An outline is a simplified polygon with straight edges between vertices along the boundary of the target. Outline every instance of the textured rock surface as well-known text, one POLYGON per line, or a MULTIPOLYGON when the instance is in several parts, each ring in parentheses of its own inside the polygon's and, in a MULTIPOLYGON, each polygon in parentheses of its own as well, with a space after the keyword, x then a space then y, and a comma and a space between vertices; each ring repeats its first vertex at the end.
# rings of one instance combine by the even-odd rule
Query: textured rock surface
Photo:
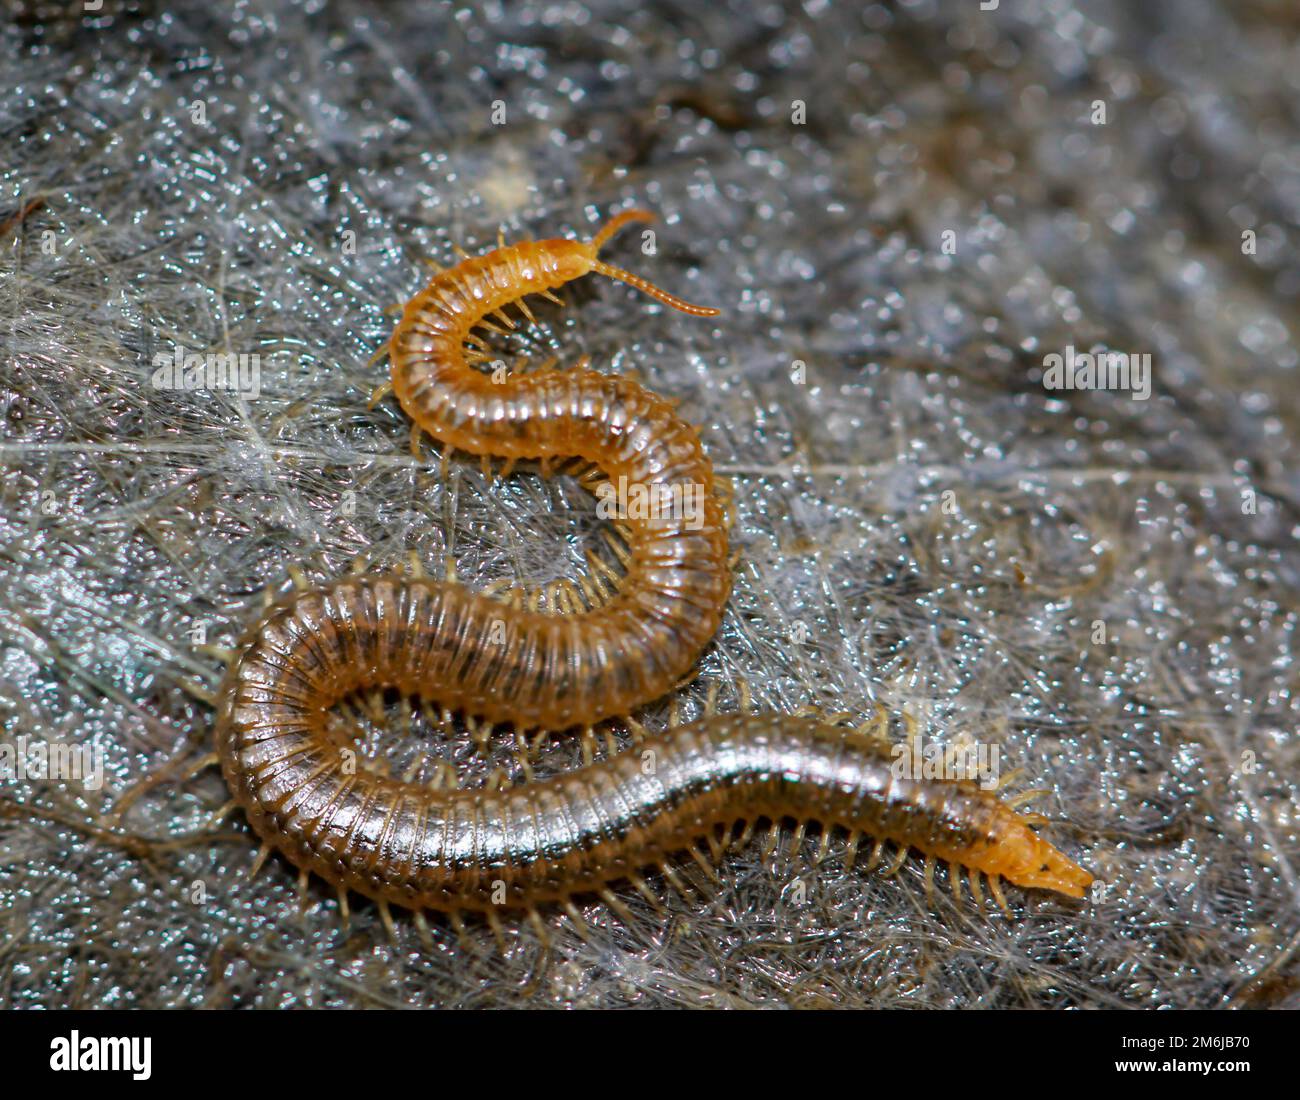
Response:
MULTIPOLYGON (((106 781, 95 791, 29 777, 0 787, 0 1003, 90 1005, 1218 1005, 1298 1005, 1297 748, 1297 299, 1300 295, 1300 60, 1295 12, 1285 3, 960 3, 733 5, 553 4, 522 17, 441 6, 137 3, 106 1, 103 14, 66 22, 27 2, 0 38, 0 220, 43 198, 1 241, 0 717, 4 735, 102 748, 106 781), (300 914, 294 869, 274 859, 250 882, 255 845, 238 816, 204 834, 226 791, 213 772, 147 794, 113 831, 103 817, 122 789, 171 758, 205 752, 219 661, 194 643, 231 644, 292 561, 327 577, 365 550, 381 565, 453 553, 466 580, 575 576, 599 525, 577 486, 524 474, 493 484, 473 464, 412 460, 400 409, 365 404, 385 368, 365 362, 392 326, 381 311, 420 285, 421 262, 509 237, 586 232, 614 206, 634 200, 663 213, 654 256, 628 238, 610 255, 690 298, 725 308, 717 324, 666 314, 614 284, 574 286, 567 309, 542 311, 538 345, 641 376, 699 423, 717 464, 736 479, 741 560, 728 621, 678 705, 693 714, 714 684, 727 708, 747 681, 759 708, 909 712, 932 739, 994 745, 1045 797, 1055 837, 1106 883, 1089 904, 1012 891, 1016 923, 927 905, 915 860, 894 880, 797 858, 761 863, 758 844, 728 858, 712 902, 670 901, 666 923, 629 895, 640 919, 627 929, 594 904, 588 945, 556 913, 546 966, 530 928, 510 926, 504 955, 474 926, 468 951, 439 923, 430 952, 405 920, 391 945, 372 906, 359 905, 346 935, 330 892, 313 883, 300 914), (1151 354, 1152 394, 1044 390, 1043 356, 1074 346, 1151 354), (260 394, 172 392, 154 385, 153 356, 177 347, 260 355, 260 394)), ((390 699, 349 718, 399 768, 433 748, 478 782, 511 759, 508 742, 481 753, 390 699)), ((579 750, 557 738, 538 769, 571 767, 579 750)), ((662 703, 638 715, 650 727, 669 719, 662 703)))

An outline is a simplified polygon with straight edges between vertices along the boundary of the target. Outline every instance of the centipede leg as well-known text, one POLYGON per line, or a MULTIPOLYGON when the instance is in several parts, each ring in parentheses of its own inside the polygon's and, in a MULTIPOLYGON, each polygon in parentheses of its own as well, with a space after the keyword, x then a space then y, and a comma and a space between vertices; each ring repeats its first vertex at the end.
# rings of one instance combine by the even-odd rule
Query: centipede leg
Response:
POLYGON ((858 732, 872 739, 888 744, 890 740, 888 733, 888 712, 885 707, 878 703, 874 707, 873 716, 856 728, 858 732))
POLYGON ((868 862, 865 866, 865 870, 869 872, 873 870, 879 864, 884 850, 885 842, 882 838, 874 841, 872 850, 868 862))
POLYGON ((936 904, 934 881, 936 858, 932 855, 926 855, 924 863, 924 885, 928 904, 933 909, 936 904))
POLYGON ((270 844, 263 842, 260 846, 254 858, 254 860, 248 872, 247 877, 250 881, 256 877, 265 863, 270 854, 271 850, 270 844))
POLYGON ((195 647, 195 651, 205 656, 213 657, 227 665, 238 655, 238 650, 216 645, 201 645, 195 647))
POLYGON ((636 890, 655 912, 661 915, 667 914, 663 903, 643 877, 634 871, 629 871, 627 875, 628 880, 636 890))
POLYGON ((232 799, 226 803, 217 810, 208 820, 207 827, 210 829, 214 829, 227 817, 233 813, 238 809, 238 803, 232 799))
POLYGON ((996 902, 1009 921, 1014 919, 1001 888, 999 875, 991 873, 988 876, 989 886, 996 902))
MULTIPOLYGON (((126 810, 148 791, 166 782, 171 772, 187 755, 183 752, 173 759, 142 779, 120 796, 107 816, 110 825, 118 824, 126 810)), ((178 784, 183 785, 208 767, 219 765, 220 761, 216 753, 207 753, 200 757, 177 777, 178 784)))
POLYGON ((963 904, 963 898, 961 884, 961 865, 950 861, 948 864, 948 868, 951 887, 955 903, 960 910, 963 904))
POLYGON ((657 865, 665 880, 678 894, 683 900, 689 904, 695 901, 696 892, 687 885, 667 861, 663 861, 657 865))
POLYGON ((979 870, 972 868, 968 868, 972 898, 974 906, 977 911, 982 911, 984 907, 984 902, 980 880, 981 874, 979 870))
POLYGON ((1017 809, 1051 792, 1046 788, 1035 788, 1020 793, 1005 801, 1004 805, 1011 809, 1017 809))
POLYGON ((631 556, 624 545, 616 539, 613 536, 609 531, 603 532, 607 544, 613 554, 626 571, 630 569, 632 564, 631 556))
POLYGON ((630 910, 609 887, 602 887, 597 890, 597 894, 604 902, 619 918, 625 926, 631 926, 634 921, 633 915, 630 910))
POLYGON ((422 943, 426 950, 431 954, 435 949, 435 945, 427 918, 422 910, 416 909, 412 916, 422 943))
POLYGON ((847 838, 844 861, 845 870, 852 870, 855 864, 860 836, 858 830, 851 830, 847 838))
POLYGON ((490 908, 484 910, 484 915, 495 939, 499 950, 504 954, 507 948, 502 922, 494 909, 490 908))
POLYGON ((597 587, 588 576, 579 575, 576 582, 581 592, 582 602, 585 609, 590 610, 602 605, 604 601, 597 587))
POLYGON ((552 943, 550 933, 537 909, 530 906, 527 910, 527 918, 532 926, 543 949, 549 950, 552 943))
POLYGON ((478 320, 476 327, 480 327, 496 334, 504 336, 508 335, 508 330, 488 320, 486 316, 478 320))
POLYGON ((573 924, 580 938, 586 943, 592 944, 590 928, 581 912, 569 897, 561 901, 561 906, 573 924))
POLYGON ((310 907, 309 884, 309 872, 305 869, 300 869, 297 885, 299 914, 304 915, 310 907))
POLYGON ((447 918, 453 930, 462 949, 469 950, 471 945, 466 924, 459 910, 453 908, 447 911, 447 918))
POLYGON ((905 730, 905 738, 911 751, 915 753, 919 751, 919 743, 921 739, 921 731, 915 717, 904 711, 902 718, 905 730))
POLYGON ((801 849, 803 844, 808 823, 807 821, 798 821, 789 846, 789 858, 792 860, 796 858, 801 849))
POLYGON ((733 847, 737 849, 741 849, 749 843, 752 837, 755 823, 752 819, 747 819, 743 822, 740 835, 735 840, 733 847))
POLYGON ((181 689, 193 698, 209 706, 216 706, 216 694, 200 683, 189 677, 178 677, 176 683, 181 689))
POLYGON ((1017 768, 1012 771, 998 777, 992 789, 995 791, 999 791, 1012 784, 1024 775, 1024 768, 1017 768))
POLYGON ((348 900, 348 892, 346 888, 341 885, 337 887, 337 891, 340 919, 345 935, 350 931, 350 908, 348 900))
POLYGON ((908 847, 899 843, 898 849, 893 861, 884 873, 884 877, 892 877, 899 871, 905 862, 908 851, 908 847))
POLYGON ((710 850, 710 854, 715 864, 720 863, 729 847, 727 842, 731 831, 731 825, 726 825, 723 830, 721 836, 716 835, 712 831, 706 834, 705 838, 710 850))
MULTIPOLYGON (((390 379, 373 388, 367 404, 367 410, 372 409, 381 401, 393 392, 393 385, 390 379)), ((383 353, 386 353, 387 348, 383 349, 383 353)))
POLYGON ((721 881, 714 868, 696 845, 692 844, 687 847, 688 852, 710 881, 717 885, 721 885, 721 881))

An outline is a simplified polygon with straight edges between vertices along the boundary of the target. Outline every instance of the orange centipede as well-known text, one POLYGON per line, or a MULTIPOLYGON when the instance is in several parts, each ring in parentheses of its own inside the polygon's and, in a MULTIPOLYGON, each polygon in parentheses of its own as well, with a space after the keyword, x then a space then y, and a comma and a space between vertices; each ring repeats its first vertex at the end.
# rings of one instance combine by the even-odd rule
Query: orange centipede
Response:
POLYGON ((582 459, 611 482, 704 490, 702 515, 625 519, 625 574, 608 598, 558 615, 472 592, 453 580, 364 573, 292 592, 271 606, 235 651, 218 699, 215 754, 234 798, 265 845, 339 888, 341 905, 350 890, 378 901, 387 921, 390 902, 415 910, 480 911, 557 902, 572 911, 572 895, 594 891, 623 913, 610 883, 624 878, 646 893, 641 868, 659 866, 683 850, 714 875, 701 841, 720 851, 718 829, 795 817, 849 830, 850 860, 861 834, 874 838, 873 865, 887 840, 899 846, 894 870, 911 847, 925 854, 928 885, 937 859, 966 870, 977 902, 983 873, 1004 909, 998 878, 1081 898, 1092 877, 1033 831, 1039 821, 973 784, 900 776, 881 742, 808 718, 750 714, 709 717, 644 740, 637 748, 568 773, 505 790, 436 790, 351 763, 325 723, 330 708, 359 689, 394 688, 484 721, 524 729, 590 726, 662 696, 682 680, 719 627, 730 590, 726 513, 698 433, 664 400, 630 379, 578 367, 502 378, 477 369, 488 354, 472 332, 491 315, 513 328, 502 309, 592 272, 613 277, 693 316, 714 316, 597 257, 620 226, 652 216, 632 209, 614 218, 589 241, 554 239, 503 246, 438 274, 408 302, 387 346, 393 393, 416 426, 449 448, 514 460, 582 459))

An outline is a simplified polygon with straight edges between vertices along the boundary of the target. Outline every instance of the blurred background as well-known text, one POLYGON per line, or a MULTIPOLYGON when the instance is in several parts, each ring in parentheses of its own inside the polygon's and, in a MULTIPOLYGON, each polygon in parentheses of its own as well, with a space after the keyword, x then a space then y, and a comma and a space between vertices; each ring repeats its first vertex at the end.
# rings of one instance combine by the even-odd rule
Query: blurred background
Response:
MULTIPOLYGON (((504 4, 5 0, 0 61, 0 744, 53 743, 93 750, 101 785, 9 773, 0 784, 0 1004, 21 1006, 1300 1006, 1297 690, 1297 301, 1300 296, 1300 15, 1289 0, 1107 0, 504 4), (210 823, 228 796, 218 773, 179 774, 208 750, 221 658, 296 564, 313 578, 453 555, 467 584, 578 576, 603 527, 578 484, 525 471, 494 482, 475 463, 408 451, 408 422, 392 399, 366 407, 387 368, 368 361, 430 269, 506 238, 580 235, 632 203, 660 213, 652 254, 629 232, 609 256, 687 298, 723 309, 716 322, 675 315, 613 283, 577 283, 507 350, 633 374, 680 405, 736 488, 738 567, 728 615, 693 684, 635 714, 650 729, 698 713, 712 690, 723 708, 802 709, 910 717, 936 743, 994 745, 1053 821, 1047 834, 1100 879, 1089 901, 1009 889, 1015 919, 926 899, 916 858, 895 879, 812 859, 818 838, 764 860, 759 840, 725 858, 721 885, 688 902, 665 890, 666 918, 621 886, 633 923, 586 904, 587 937, 554 911, 547 948, 526 922, 508 924, 505 950, 475 924, 463 943, 439 920, 427 947, 404 917, 392 942, 368 902, 343 927, 332 891, 274 857, 250 880, 257 844, 240 816, 210 823), (1074 347, 1151 356, 1150 394, 1045 388, 1044 359, 1074 347), (248 384, 186 391, 158 372, 178 352, 248 356, 248 384), (150 773, 164 779, 113 820, 119 796, 150 773)), ((412 700, 377 695, 342 707, 338 720, 393 766, 438 759, 469 786, 516 765, 508 734, 483 747, 412 700)), ((538 775, 581 762, 572 737, 541 745, 538 775)), ((627 745, 626 727, 601 730, 600 755, 627 745)))

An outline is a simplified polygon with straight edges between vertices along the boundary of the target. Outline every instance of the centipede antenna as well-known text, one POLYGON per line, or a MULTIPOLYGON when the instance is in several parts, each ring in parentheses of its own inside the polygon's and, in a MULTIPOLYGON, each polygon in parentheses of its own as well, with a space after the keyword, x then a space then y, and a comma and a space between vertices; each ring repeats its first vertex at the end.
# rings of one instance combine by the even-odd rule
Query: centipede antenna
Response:
POLYGON ((675 296, 651 283, 646 279, 620 268, 596 259, 592 266, 592 271, 624 283, 675 309, 693 316, 709 317, 718 315, 721 311, 715 308, 696 305, 675 296))
POLYGON ((589 243, 592 249, 593 254, 598 253, 605 244, 626 225, 632 222, 652 223, 657 220, 656 215, 651 211, 640 208, 635 208, 623 212, 613 217, 599 230, 589 243))

